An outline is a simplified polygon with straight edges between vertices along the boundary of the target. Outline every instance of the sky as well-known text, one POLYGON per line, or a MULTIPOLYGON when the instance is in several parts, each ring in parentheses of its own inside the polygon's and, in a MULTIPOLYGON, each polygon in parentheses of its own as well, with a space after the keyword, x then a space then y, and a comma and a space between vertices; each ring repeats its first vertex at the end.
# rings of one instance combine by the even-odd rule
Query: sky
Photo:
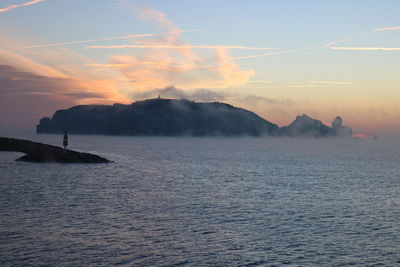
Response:
POLYGON ((57 110, 80 104, 98 104, 127 103, 159 96, 166 98, 186 98, 196 101, 220 101, 251 110, 266 119, 281 126, 288 125, 297 115, 306 114, 329 125, 338 114, 344 119, 344 124, 351 126, 356 134, 375 135, 400 135, 400 15, 400 0, 340 0, 332 1, 310 0, 148 0, 144 1, 112 0, 0 0, 0 127, 34 127, 42 117, 51 115, 57 110))

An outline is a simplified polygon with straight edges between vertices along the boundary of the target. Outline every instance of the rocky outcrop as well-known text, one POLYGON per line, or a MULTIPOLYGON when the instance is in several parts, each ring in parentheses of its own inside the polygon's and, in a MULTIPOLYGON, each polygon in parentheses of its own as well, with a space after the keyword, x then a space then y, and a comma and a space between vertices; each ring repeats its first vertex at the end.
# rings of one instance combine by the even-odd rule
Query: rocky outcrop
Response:
POLYGON ((339 116, 338 115, 332 123, 333 134, 338 137, 350 137, 353 135, 352 130, 351 128, 347 126, 343 126, 343 121, 341 117, 339 116))
POLYGON ((297 116, 295 120, 289 125, 281 128, 278 131, 278 135, 282 136, 299 137, 352 137, 352 130, 348 127, 342 125, 342 118, 338 116, 333 122, 331 127, 324 124, 320 121, 312 118, 305 114, 301 116, 297 116))
POLYGON ((305 114, 301 116, 297 116, 295 120, 289 125, 279 129, 279 135, 283 136, 300 137, 319 137, 332 136, 333 132, 331 128, 325 125, 320 121, 312 118, 305 114))
POLYGON ((48 162, 71 163, 106 163, 111 162, 106 159, 99 156, 87 153, 78 152, 70 150, 65 150, 62 148, 50 145, 25 140, 10 138, 0 137, 0 151, 13 151, 27 154, 17 159, 17 161, 34 162, 48 162))
POLYGON ((66 131, 77 134, 97 134, 143 136, 186 136, 250 136, 273 135, 278 130, 278 126, 260 117, 255 113, 223 103, 198 103, 186 100, 164 99, 159 98, 142 101, 138 101, 130 105, 115 104, 111 105, 88 105, 76 106, 66 110, 58 110, 51 118, 42 118, 37 128, 37 133, 62 133, 66 131))

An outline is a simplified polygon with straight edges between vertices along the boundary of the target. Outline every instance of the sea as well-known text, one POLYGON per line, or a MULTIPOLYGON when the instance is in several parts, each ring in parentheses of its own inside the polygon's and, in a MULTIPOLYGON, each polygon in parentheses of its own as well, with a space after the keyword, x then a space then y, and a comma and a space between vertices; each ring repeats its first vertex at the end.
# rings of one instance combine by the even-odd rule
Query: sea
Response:
MULTIPOLYGON (((318 139, 296 138, 242 138, 148 137, 69 135, 70 149, 98 154, 114 162, 106 164, 72 164, 15 162, 21 153, 0 151, 0 266, 400 266, 400 143, 394 139, 318 139)), ((31 132, 5 132, 0 135, 21 138, 61 146, 62 135, 37 135, 31 132)))

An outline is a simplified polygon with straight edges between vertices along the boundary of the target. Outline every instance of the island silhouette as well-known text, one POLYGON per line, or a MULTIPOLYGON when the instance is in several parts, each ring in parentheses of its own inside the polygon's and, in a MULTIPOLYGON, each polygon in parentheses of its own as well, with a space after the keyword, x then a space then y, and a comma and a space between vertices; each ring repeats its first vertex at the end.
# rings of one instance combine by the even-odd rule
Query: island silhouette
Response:
POLYGON ((258 136, 319 137, 352 137, 352 130, 348 127, 342 125, 342 118, 337 116, 330 127, 325 125, 320 121, 306 115, 298 116, 290 125, 279 128, 278 125, 264 119, 253 112, 224 103, 217 102, 207 103, 173 99, 159 98, 135 102, 129 105, 120 104, 108 105, 81 105, 62 110, 56 111, 52 117, 42 118, 37 126, 37 133, 53 133, 62 134, 66 128, 70 134, 95 134, 141 136, 258 136))

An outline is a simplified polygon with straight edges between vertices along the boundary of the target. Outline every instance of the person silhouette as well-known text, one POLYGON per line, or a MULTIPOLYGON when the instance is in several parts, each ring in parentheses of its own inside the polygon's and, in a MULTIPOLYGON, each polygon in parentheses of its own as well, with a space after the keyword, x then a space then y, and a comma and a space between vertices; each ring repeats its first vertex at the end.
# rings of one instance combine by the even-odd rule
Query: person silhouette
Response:
POLYGON ((67 149, 68 143, 68 135, 66 130, 63 137, 63 144, 65 151, 67 149))

